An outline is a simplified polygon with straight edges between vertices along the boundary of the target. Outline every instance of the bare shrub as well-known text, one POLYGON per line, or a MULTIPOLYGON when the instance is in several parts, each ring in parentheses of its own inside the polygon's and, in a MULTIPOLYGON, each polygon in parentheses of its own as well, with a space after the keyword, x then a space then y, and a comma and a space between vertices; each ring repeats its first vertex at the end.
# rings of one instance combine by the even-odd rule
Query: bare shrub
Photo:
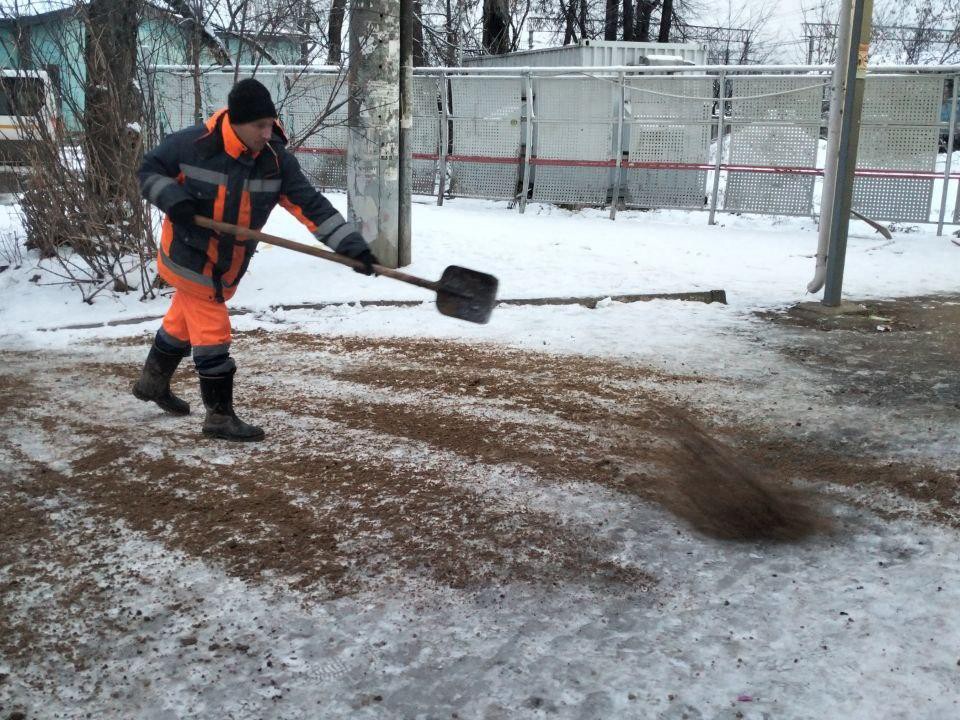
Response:
POLYGON ((141 3, 101 0, 76 4, 64 21, 51 26, 48 42, 26 54, 32 66, 56 67, 61 93, 59 110, 49 97, 37 99, 38 73, 27 69, 19 70, 15 80, 4 84, 5 99, 16 122, 20 150, 16 159, 26 167, 19 175, 21 196, 19 208, 28 248, 36 249, 41 257, 51 261, 47 269, 64 282, 78 287, 87 303, 105 289, 126 292, 139 288, 144 298, 154 291, 149 262, 156 250, 150 212, 140 197, 136 174, 142 157, 140 96, 136 81, 135 52, 141 3), (84 62, 65 62, 76 57, 76 47, 84 48, 84 62))
POLYGON ((23 260, 22 245, 23 247, 23 236, 18 232, 9 230, 0 233, 0 272, 11 267, 18 268, 22 266, 23 260))

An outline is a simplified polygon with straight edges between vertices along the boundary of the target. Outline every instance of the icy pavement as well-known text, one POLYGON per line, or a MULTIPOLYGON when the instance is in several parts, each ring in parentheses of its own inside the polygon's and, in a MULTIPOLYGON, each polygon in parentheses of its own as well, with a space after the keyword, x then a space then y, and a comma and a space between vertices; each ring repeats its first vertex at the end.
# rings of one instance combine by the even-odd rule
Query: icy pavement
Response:
MULTIPOLYGON (((703 214, 625 213, 613 224, 598 212, 573 213, 533 204, 524 217, 493 203, 457 201, 440 208, 415 205, 414 273, 435 278, 451 262, 500 275, 503 297, 537 297, 726 289, 729 306, 674 302, 499 308, 487 327, 459 324, 423 307, 281 310, 278 305, 328 301, 426 298, 417 290, 266 248, 234 303, 251 311, 235 319, 241 409, 271 433, 263 446, 226 447, 197 440, 197 418, 168 419, 126 394, 156 321, 61 332, 45 329, 160 315, 167 301, 105 296, 86 307, 33 259, 0 275, 0 716, 23 710, 27 717, 418 718, 946 718, 960 716, 960 561, 957 390, 945 342, 905 320, 886 333, 866 328, 820 331, 762 318, 801 300, 812 270, 816 231, 810 220, 720 216, 721 226, 707 227, 703 214), (650 407, 651 397, 686 408, 783 483, 821 496, 834 530, 790 544, 720 541, 696 531, 669 496, 670 430, 650 407)), ((849 295, 869 300, 957 292, 960 247, 927 231, 897 233, 891 243, 855 225, 847 262, 849 295)), ((268 231, 297 235, 294 221, 277 213, 268 231)), ((183 370, 178 389, 197 405, 193 374, 183 370)))

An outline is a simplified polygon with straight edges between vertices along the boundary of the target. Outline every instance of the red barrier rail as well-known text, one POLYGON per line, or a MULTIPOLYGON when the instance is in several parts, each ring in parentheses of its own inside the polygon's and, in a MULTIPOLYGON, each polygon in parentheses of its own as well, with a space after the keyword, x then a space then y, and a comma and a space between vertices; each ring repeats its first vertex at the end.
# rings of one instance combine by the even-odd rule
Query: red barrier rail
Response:
MULTIPOLYGON (((729 164, 723 164, 719 167, 722 171, 809 176, 823 176, 824 170, 820 168, 729 164)), ((856 170, 856 176, 860 177, 902 179, 944 179, 943 172, 886 170, 882 169, 862 168, 856 170)), ((663 162, 621 161, 621 168, 628 169, 706 171, 711 171, 717 168, 712 164, 663 162)), ((531 157, 530 162, 531 166, 612 168, 616 166, 616 160, 581 160, 531 157)), ((522 162, 522 158, 497 156, 449 155, 445 158, 450 162, 490 164, 518 164, 522 162)), ((298 153, 345 156, 345 150, 334 148, 314 148, 301 146, 294 150, 298 153)), ((440 155, 428 153, 413 153, 412 158, 416 160, 439 160, 440 155)), ((960 179, 960 171, 948 174, 948 179, 960 179)))

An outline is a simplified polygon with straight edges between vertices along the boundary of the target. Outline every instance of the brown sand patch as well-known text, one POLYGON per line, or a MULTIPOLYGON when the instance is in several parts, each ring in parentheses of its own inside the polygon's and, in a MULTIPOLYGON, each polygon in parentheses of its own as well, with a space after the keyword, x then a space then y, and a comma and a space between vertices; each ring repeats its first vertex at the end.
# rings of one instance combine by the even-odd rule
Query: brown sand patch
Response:
MULTIPOLYGON (((91 573, 109 570, 96 555, 88 555, 85 551, 100 529, 81 529, 65 537, 50 519, 50 506, 44 504, 53 495, 36 492, 38 486, 29 482, 14 482, 8 478, 8 482, 0 483, 0 505, 3 509, 3 520, 0 524, 0 655, 12 663, 23 665, 42 655, 53 657, 79 671, 88 666, 89 649, 77 644, 77 632, 64 632, 64 617, 74 627, 93 621, 102 628, 112 627, 116 624, 102 613, 104 598, 110 591, 91 578, 91 573), (27 593, 37 593, 46 590, 47 602, 31 605, 29 614, 15 603, 27 593), (83 563, 89 571, 80 580, 65 582, 61 574, 62 568, 83 563)), ((34 689, 44 690, 43 680, 35 680, 34 689)), ((53 478, 53 473, 41 473, 42 481, 53 478)))
POLYGON ((41 400, 45 395, 29 375, 13 372, 5 372, 4 368, 14 368, 19 355, 15 353, 0 353, 0 417, 10 416, 24 411, 41 400))
POLYGON ((960 529, 960 469, 952 472, 927 465, 866 458, 852 458, 814 444, 753 436, 753 441, 745 441, 745 454, 754 462, 767 458, 775 459, 777 469, 785 477, 796 477, 836 484, 847 487, 873 488, 919 502, 924 507, 894 510, 870 501, 870 495, 862 497, 857 503, 888 517, 912 517, 917 512, 928 519, 960 529))
MULTIPOLYGON (((167 455, 157 458, 143 456, 127 442, 116 440, 94 443, 90 452, 73 463, 70 474, 58 480, 81 496, 105 517, 120 517, 131 527, 198 557, 217 558, 231 574, 247 579, 258 578, 268 571, 278 573, 295 587, 309 587, 321 583, 336 585, 343 576, 344 566, 337 558, 337 544, 330 529, 318 523, 310 509, 291 503, 289 497, 265 478, 231 466, 202 469, 167 455)), ((74 431, 96 435, 95 428, 76 425, 74 431)))
MULTIPOLYGON (((402 571, 427 574, 447 584, 467 585, 505 578, 597 579, 616 576, 624 569, 604 563, 611 551, 585 528, 557 527, 554 516, 485 506, 484 498, 456 485, 457 463, 469 463, 474 469, 524 467, 524 482, 561 485, 589 481, 662 504, 698 530, 717 537, 791 539, 822 529, 814 500, 797 492, 792 480, 834 482, 832 474, 842 471, 853 485, 876 483, 909 497, 915 486, 898 487, 894 476, 875 472, 874 462, 841 457, 833 467, 817 466, 818 449, 783 440, 757 442, 757 428, 720 427, 715 439, 693 431, 677 417, 678 408, 662 399, 664 384, 695 383, 702 378, 667 374, 590 358, 571 358, 442 341, 377 340, 258 332, 241 334, 243 374, 238 382, 239 405, 255 419, 258 408, 282 411, 269 443, 238 466, 219 467, 198 481, 172 457, 145 470, 131 437, 122 437, 128 461, 105 461, 124 470, 108 480, 122 487, 97 492, 105 498, 103 513, 117 513, 147 485, 160 510, 136 522, 144 528, 158 523, 185 537, 168 540, 192 553, 224 560, 233 573, 257 578, 265 571, 335 586, 335 593, 402 571), (450 452, 454 464, 423 468, 382 459, 359 461, 349 443, 351 429, 375 433, 377 448, 403 448, 409 442, 450 452), (324 552, 306 556, 306 566, 336 559, 340 575, 314 574, 282 558, 277 541, 286 526, 300 524, 295 539, 326 530, 331 541, 324 552), (278 438, 288 425, 298 428, 304 420, 343 429, 342 438, 278 438), (372 387, 378 400, 351 399, 337 379, 372 387), (229 560, 229 537, 252 536, 252 545, 234 546, 240 558, 229 560), (309 513, 289 519, 275 508, 308 507, 309 513), (232 508, 228 520, 211 515, 221 506, 232 508), (393 391, 405 392, 403 402, 391 402, 393 391), (331 382, 311 384, 315 376, 331 382)), ((185 453, 194 439, 179 433, 164 440, 172 452, 185 453)), ((938 477, 937 503, 956 503, 943 479, 938 477)), ((76 371, 109 374, 111 366, 87 364, 76 371)), ((84 433, 117 433, 115 428, 86 425, 84 433)), ((127 369, 124 384, 138 368, 127 369)), ((177 376, 192 383, 189 372, 177 376)))
MULTIPOLYGON (((200 478, 196 466, 166 455, 160 459, 143 457, 126 439, 91 443, 91 450, 73 464, 70 476, 57 476, 54 486, 74 491, 105 518, 119 517, 132 527, 183 551, 221 563, 232 575, 257 580, 267 573, 284 579, 295 587, 338 596, 403 571, 425 574, 452 587, 465 587, 497 581, 576 582, 619 586, 630 593, 650 586, 650 576, 606 559, 613 551, 602 542, 539 512, 491 508, 476 494, 458 488, 441 473, 395 468, 389 461, 357 463, 346 447, 342 454, 314 455, 306 448, 285 454, 259 452, 240 465, 219 465, 200 478)), ((106 436, 107 428, 75 422, 70 430, 85 436, 106 436)))
POLYGON ((636 412, 602 439, 575 431, 525 427, 513 422, 499 422, 447 414, 432 408, 364 406, 334 401, 322 412, 351 426, 426 443, 489 464, 516 463, 534 470, 539 481, 553 483, 573 480, 592 482, 627 491, 660 504, 705 534, 722 539, 759 540, 795 540, 828 527, 826 521, 818 520, 813 497, 792 486, 775 483, 687 419, 668 426, 666 410, 651 402, 651 417, 639 417, 636 412), (642 474, 631 469, 640 466, 646 468, 642 474))
POLYGON ((740 540, 766 539, 784 542, 797 540, 817 532, 830 530, 830 524, 819 509, 813 495, 788 485, 774 483, 773 477, 765 473, 737 452, 714 439, 699 425, 678 411, 673 411, 682 454, 677 459, 674 469, 675 482, 665 502, 677 514, 706 534, 723 539, 740 540))

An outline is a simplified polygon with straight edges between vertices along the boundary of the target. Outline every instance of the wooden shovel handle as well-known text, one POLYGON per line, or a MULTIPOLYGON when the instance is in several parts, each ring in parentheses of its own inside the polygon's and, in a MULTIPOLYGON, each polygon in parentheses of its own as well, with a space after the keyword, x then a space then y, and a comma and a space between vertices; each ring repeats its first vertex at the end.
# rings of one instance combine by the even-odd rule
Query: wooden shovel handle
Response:
MULTIPOLYGON (((344 255, 258 231, 196 215, 194 219, 194 224, 221 233, 241 237, 249 238, 334 262, 360 271, 365 268, 364 263, 344 255)), ((374 273, 427 289, 437 291, 440 285, 436 282, 430 281, 377 264, 373 264, 374 273)))

